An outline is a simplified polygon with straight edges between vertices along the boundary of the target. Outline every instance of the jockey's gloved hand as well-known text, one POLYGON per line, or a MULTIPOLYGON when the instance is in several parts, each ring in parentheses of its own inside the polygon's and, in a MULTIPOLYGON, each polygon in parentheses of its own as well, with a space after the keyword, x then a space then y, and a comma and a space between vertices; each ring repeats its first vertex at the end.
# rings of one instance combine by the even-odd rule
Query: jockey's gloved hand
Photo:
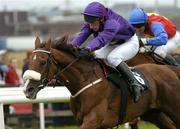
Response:
POLYGON ((76 49, 80 47, 72 43, 69 43, 68 46, 73 49, 76 49))
POLYGON ((87 56, 90 55, 91 50, 88 48, 81 48, 78 53, 78 56, 81 57, 87 56))
POLYGON ((143 38, 139 39, 139 47, 142 47, 148 44, 146 38, 143 38))
POLYGON ((72 43, 68 44, 69 47, 72 51, 73 52, 75 53, 80 49, 79 46, 75 45, 72 43))

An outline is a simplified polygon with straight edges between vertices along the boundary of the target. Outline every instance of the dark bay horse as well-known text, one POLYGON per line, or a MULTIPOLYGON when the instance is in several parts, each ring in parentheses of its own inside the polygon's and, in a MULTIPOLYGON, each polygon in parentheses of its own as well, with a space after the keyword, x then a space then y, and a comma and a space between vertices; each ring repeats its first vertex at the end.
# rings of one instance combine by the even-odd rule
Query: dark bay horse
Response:
MULTIPOLYGON (((86 58, 77 58, 72 52, 70 48, 66 43, 66 38, 62 38, 58 43, 59 48, 57 49, 51 47, 51 40, 48 40, 44 47, 41 47, 40 40, 38 37, 35 42, 35 49, 32 54, 30 58, 29 66, 29 70, 25 72, 23 77, 25 81, 24 92, 27 98, 31 99, 35 99, 38 92, 48 84, 46 83, 55 77, 61 80, 68 89, 72 95, 70 101, 72 111, 74 115, 80 126, 80 129, 104 129, 113 127, 117 125, 119 114, 120 102, 119 104, 120 94, 120 89, 114 86, 112 82, 106 79, 104 76, 101 68, 97 62, 90 60, 86 58)), ((151 64, 145 64, 134 67, 143 74, 147 81, 149 85, 149 89, 142 93, 141 99, 135 104, 131 95, 128 95, 128 99, 127 112, 121 124, 133 120, 139 116, 152 115, 147 112, 160 111, 167 115, 175 124, 178 129, 180 128, 180 84, 180 68, 172 66, 151 64)))
MULTIPOLYGON (((155 111, 149 112, 147 113, 151 114, 151 117, 148 116, 150 115, 145 115, 142 117, 140 118, 143 120, 148 121, 155 124, 155 125, 161 129, 176 129, 176 127, 175 127, 173 122, 167 115, 160 111, 155 111)), ((161 64, 165 64, 163 65, 167 64, 167 62, 163 62, 161 57, 160 59, 159 59, 154 56, 153 53, 154 52, 148 52, 144 53, 139 53, 132 59, 126 62, 128 65, 132 67, 136 65, 150 63, 161 64)), ((138 120, 133 120, 135 121, 130 122, 131 128, 134 129, 138 129, 137 124, 138 120)), ((176 53, 172 54, 172 55, 176 60, 179 64, 180 62, 180 54, 176 53)))

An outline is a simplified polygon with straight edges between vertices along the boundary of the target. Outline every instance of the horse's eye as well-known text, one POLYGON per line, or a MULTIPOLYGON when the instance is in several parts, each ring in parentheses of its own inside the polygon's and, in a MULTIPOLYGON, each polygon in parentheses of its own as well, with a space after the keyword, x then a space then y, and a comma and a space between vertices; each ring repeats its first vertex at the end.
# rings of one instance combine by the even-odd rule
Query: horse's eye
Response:
POLYGON ((40 64, 42 66, 46 65, 46 61, 41 61, 40 64))

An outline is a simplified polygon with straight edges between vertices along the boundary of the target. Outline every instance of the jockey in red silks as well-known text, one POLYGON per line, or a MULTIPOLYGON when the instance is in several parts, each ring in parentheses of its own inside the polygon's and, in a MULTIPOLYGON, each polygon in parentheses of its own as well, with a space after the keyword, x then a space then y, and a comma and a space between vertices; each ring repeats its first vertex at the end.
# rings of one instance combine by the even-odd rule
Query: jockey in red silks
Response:
POLYGON ((112 10, 108 8, 105 8, 101 3, 97 2, 93 2, 87 5, 87 6, 82 13, 84 17, 85 22, 82 26, 80 33, 77 36, 76 35, 72 41, 72 45, 78 47, 85 42, 88 37, 89 37, 92 33, 94 37, 88 44, 81 52, 83 54, 84 52, 84 55, 90 52, 94 51, 95 55, 96 58, 105 59, 108 63, 110 66, 115 67, 119 72, 124 74, 127 77, 130 84, 133 90, 134 97, 134 101, 137 102, 141 96, 141 92, 140 85, 133 75, 131 71, 127 65, 124 61, 128 60, 134 57, 138 52, 139 48, 139 44, 138 37, 136 36, 134 28, 121 16, 112 10))
MULTIPOLYGON (((176 27, 173 22, 172 22, 167 18, 158 14, 154 13, 147 13, 142 9, 140 8, 136 8, 132 10, 129 17, 129 21, 131 25, 135 28, 136 32, 140 39, 139 38, 140 43, 140 47, 144 47, 145 48, 143 52, 148 52, 148 48, 149 48, 152 46, 156 46, 154 50, 154 52, 163 58, 164 58, 165 61, 171 61, 172 64, 176 66, 180 66, 179 65, 174 59, 172 56, 168 55, 169 54, 173 53, 176 49, 180 47, 180 35, 178 31, 177 33, 176 27)), ((143 50, 143 49, 144 48, 140 49, 143 50)))

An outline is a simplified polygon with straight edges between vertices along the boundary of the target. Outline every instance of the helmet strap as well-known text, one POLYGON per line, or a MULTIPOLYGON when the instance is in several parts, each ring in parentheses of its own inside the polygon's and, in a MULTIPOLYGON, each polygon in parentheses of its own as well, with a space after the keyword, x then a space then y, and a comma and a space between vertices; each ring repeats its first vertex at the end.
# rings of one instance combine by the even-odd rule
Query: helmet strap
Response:
POLYGON ((100 22, 99 32, 102 32, 104 29, 104 21, 105 20, 101 21, 100 22))
POLYGON ((148 30, 148 22, 143 23, 145 24, 145 30, 148 30))

